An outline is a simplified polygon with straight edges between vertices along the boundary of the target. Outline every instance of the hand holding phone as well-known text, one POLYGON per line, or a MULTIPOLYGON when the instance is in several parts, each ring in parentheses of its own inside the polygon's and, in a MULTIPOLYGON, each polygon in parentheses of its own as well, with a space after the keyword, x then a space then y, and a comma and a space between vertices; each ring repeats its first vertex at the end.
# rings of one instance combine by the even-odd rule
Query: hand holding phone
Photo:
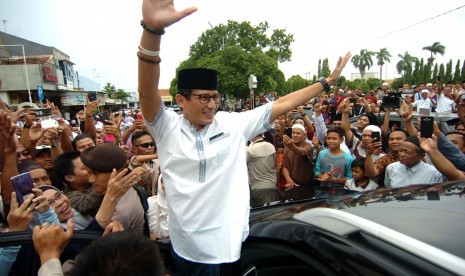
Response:
POLYGON ((292 137, 292 128, 291 127, 287 127, 285 130, 284 134, 288 136, 288 137, 292 137))
POLYGON ((373 139, 373 143, 378 142, 380 142, 380 132, 374 131, 371 134, 371 138, 373 139))
POLYGON ((420 124, 421 129, 420 131, 422 139, 423 138, 432 138, 433 131, 434 125, 434 118, 429 116, 425 117, 421 117, 421 126, 420 124))
POLYGON ((88 93, 88 96, 89 102, 92 102, 97 100, 97 93, 95 92, 90 92, 92 93, 88 93))
POLYGON ((106 121, 111 121, 111 119, 109 115, 108 111, 106 111, 102 113, 101 114, 102 123, 105 125, 113 125, 110 123, 106 121))
POLYGON ((17 197, 19 205, 21 205, 24 201, 27 196, 31 194, 35 195, 33 191, 32 190, 34 187, 33 181, 31 176, 29 172, 21 174, 11 177, 11 182, 15 190, 17 197))
POLYGON ((50 119, 46 120, 42 120, 41 123, 41 128, 43 129, 54 128, 58 128, 59 125, 57 120, 53 119, 50 119))

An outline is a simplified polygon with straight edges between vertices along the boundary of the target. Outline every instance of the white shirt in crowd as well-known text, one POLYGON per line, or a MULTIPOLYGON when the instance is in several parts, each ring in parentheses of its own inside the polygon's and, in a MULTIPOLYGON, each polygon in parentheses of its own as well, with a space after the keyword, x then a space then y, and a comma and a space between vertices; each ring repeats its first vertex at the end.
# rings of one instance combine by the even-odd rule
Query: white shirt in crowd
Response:
POLYGON ((432 184, 441 182, 446 180, 443 176, 435 167, 431 165, 421 161, 416 165, 410 168, 399 162, 393 163, 387 166, 385 174, 385 181, 384 183, 386 188, 393 188, 404 187, 417 184, 432 184))
POLYGON ((358 192, 373 190, 378 188, 379 186, 374 181, 370 179, 368 184, 364 187, 363 187, 356 185, 355 180, 352 178, 348 179, 347 179, 345 183, 345 189, 355 191, 360 191, 358 192))
POLYGON ((427 108, 431 110, 431 109, 433 106, 433 104, 429 97, 425 99, 421 98, 420 100, 414 100, 416 101, 412 103, 412 107, 416 107, 417 108, 417 112, 420 112, 420 109, 423 108, 427 108))
POLYGON ((436 112, 441 113, 451 113, 455 106, 455 102, 451 99, 447 97, 442 94, 438 94, 437 97, 437 101, 436 112))

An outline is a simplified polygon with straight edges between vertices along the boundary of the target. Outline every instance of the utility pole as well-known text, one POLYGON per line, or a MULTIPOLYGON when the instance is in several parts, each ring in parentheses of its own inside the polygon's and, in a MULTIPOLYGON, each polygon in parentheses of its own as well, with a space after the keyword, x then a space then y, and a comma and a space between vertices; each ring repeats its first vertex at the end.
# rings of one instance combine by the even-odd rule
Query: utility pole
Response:
POLYGON ((7 31, 6 30, 6 26, 7 20, 5 19, 3 19, 4 26, 4 30, 5 34, 7 31))

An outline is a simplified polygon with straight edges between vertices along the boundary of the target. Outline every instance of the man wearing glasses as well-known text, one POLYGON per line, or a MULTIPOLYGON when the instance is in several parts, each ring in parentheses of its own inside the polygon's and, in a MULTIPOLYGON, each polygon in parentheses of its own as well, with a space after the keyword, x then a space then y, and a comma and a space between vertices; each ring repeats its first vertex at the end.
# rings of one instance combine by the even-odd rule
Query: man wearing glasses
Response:
POLYGON ((130 158, 130 160, 128 168, 132 171, 137 170, 137 168, 142 171, 141 176, 141 181, 137 184, 144 188, 148 196, 152 196, 152 187, 157 184, 158 174, 158 169, 159 165, 158 156, 156 152, 156 146, 154 141, 152 137, 148 131, 140 131, 134 132, 131 138, 132 147, 132 151, 135 155, 130 158))
POLYGON ((165 28, 197 10, 193 7, 180 11, 175 10, 173 1, 144 0, 142 9, 143 19, 141 24, 144 29, 140 42, 138 55, 139 91, 142 113, 157 144, 161 170, 164 180, 170 215, 169 226, 171 241, 173 248, 172 255, 178 269, 178 275, 217 275, 221 269, 221 275, 238 275, 240 266, 239 260, 242 241, 248 236, 249 196, 248 175, 246 161, 246 142, 260 133, 272 128, 272 124, 278 116, 304 104, 325 90, 329 91, 331 85, 335 85, 345 65, 350 57, 350 53, 340 58, 335 69, 327 79, 319 79, 318 83, 280 98, 276 101, 246 112, 236 113, 216 112, 223 97, 218 93, 217 78, 218 71, 195 68, 178 71, 176 103, 184 110, 182 116, 167 110, 163 107, 158 87, 160 71, 160 41, 165 28))

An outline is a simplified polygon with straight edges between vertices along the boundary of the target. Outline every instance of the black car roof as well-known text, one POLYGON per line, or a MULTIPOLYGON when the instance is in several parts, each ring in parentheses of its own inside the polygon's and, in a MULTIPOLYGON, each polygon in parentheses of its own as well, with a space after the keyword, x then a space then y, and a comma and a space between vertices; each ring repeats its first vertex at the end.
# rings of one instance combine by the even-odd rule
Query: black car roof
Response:
POLYGON ((465 259, 465 236, 463 232, 465 228, 465 181, 448 182, 431 185, 418 185, 395 189, 379 189, 363 193, 357 193, 336 197, 276 205, 252 210, 250 220, 251 226, 259 222, 277 220, 291 220, 297 214, 313 208, 324 207, 342 210, 374 222, 436 247, 459 257, 465 259))

